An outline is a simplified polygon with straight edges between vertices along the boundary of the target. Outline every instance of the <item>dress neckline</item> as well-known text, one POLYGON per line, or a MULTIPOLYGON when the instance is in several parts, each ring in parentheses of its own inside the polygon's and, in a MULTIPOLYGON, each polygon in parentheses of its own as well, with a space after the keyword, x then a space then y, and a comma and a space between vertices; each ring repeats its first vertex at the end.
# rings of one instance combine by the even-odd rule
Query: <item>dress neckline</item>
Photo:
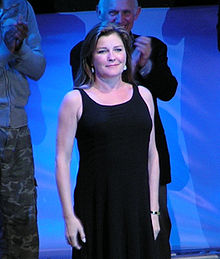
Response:
POLYGON ((132 86, 132 94, 130 98, 128 100, 121 103, 111 105, 111 104, 109 105, 105 104, 101 104, 96 101, 89 96, 87 92, 83 89, 77 88, 80 90, 84 93, 85 93, 85 94, 87 97, 88 98, 94 103, 99 106, 106 107, 116 107, 124 105, 132 101, 132 100, 134 96, 135 88, 136 87, 132 86))

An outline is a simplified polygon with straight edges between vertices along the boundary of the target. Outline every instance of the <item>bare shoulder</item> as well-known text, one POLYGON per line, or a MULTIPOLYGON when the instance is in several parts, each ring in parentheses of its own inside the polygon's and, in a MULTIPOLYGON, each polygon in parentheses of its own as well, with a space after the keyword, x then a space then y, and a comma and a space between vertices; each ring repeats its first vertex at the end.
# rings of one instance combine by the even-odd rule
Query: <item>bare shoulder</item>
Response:
POLYGON ((144 100, 148 102, 150 102, 150 105, 153 101, 152 95, 151 93, 146 87, 138 85, 140 86, 138 86, 139 92, 144 100))
POLYGON ((150 113, 153 119, 154 115, 154 105, 152 95, 151 93, 146 87, 142 86, 138 86, 139 92, 145 102, 148 107, 150 113))
POLYGON ((76 90, 71 90, 65 95, 61 104, 60 110, 61 114, 68 116, 71 115, 75 115, 78 117, 82 109, 82 100, 81 96, 80 91, 76 90))
POLYGON ((72 90, 68 92, 64 97, 62 103, 62 107, 63 105, 68 106, 72 106, 70 107, 74 106, 75 107, 81 104, 81 95, 79 91, 77 90, 72 90))

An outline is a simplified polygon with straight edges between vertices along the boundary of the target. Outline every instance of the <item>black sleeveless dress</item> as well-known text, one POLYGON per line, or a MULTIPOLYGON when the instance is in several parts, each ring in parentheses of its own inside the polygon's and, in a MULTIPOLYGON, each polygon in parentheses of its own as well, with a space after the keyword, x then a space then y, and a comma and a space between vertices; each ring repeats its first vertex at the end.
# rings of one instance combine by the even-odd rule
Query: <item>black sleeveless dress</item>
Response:
POLYGON ((86 242, 79 251, 73 248, 73 259, 154 259, 154 243, 150 212, 149 192, 148 181, 148 154, 149 140, 152 127, 152 123, 148 108, 144 101, 139 93, 138 88, 134 85, 132 98, 128 101, 124 103, 110 106, 106 105, 100 105, 90 98, 83 89, 77 89, 81 92, 83 107, 83 112, 78 124, 76 135, 80 157, 78 174, 74 197, 74 209, 76 214, 83 224, 86 235, 86 242))

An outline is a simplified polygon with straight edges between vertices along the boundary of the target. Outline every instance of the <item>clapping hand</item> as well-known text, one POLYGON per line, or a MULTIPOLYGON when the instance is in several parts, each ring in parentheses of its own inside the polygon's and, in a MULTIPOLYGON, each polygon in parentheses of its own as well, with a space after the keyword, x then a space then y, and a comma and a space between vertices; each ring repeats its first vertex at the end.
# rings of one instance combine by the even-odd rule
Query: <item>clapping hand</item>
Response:
POLYGON ((135 49, 132 54, 132 64, 133 68, 135 67, 134 71, 135 70, 137 66, 141 67, 145 66, 151 54, 152 49, 151 46, 151 39, 148 37, 141 36, 137 38, 136 38, 134 43, 135 49))
POLYGON ((24 39, 27 37, 28 31, 28 27, 26 23, 22 21, 22 16, 20 15, 17 22, 16 23, 9 26, 8 25, 9 29, 5 32, 4 37, 4 41, 8 49, 13 53, 16 51, 18 51, 20 49, 24 39))

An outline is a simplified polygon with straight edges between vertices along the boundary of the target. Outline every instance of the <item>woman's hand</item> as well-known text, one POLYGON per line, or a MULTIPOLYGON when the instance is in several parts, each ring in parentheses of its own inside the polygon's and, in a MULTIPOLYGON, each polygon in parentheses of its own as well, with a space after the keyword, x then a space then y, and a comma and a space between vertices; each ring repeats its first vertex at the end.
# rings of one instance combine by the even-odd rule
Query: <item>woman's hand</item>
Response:
POLYGON ((66 226, 66 239, 68 243, 68 244, 77 249, 81 249, 80 240, 78 240, 78 236, 84 244, 86 241, 86 239, 84 231, 82 224, 78 218, 74 216, 74 217, 71 218, 67 220, 65 220, 66 226))
POLYGON ((152 226, 153 226, 154 238, 156 240, 158 235, 160 231, 159 216, 157 215, 151 214, 152 226))

